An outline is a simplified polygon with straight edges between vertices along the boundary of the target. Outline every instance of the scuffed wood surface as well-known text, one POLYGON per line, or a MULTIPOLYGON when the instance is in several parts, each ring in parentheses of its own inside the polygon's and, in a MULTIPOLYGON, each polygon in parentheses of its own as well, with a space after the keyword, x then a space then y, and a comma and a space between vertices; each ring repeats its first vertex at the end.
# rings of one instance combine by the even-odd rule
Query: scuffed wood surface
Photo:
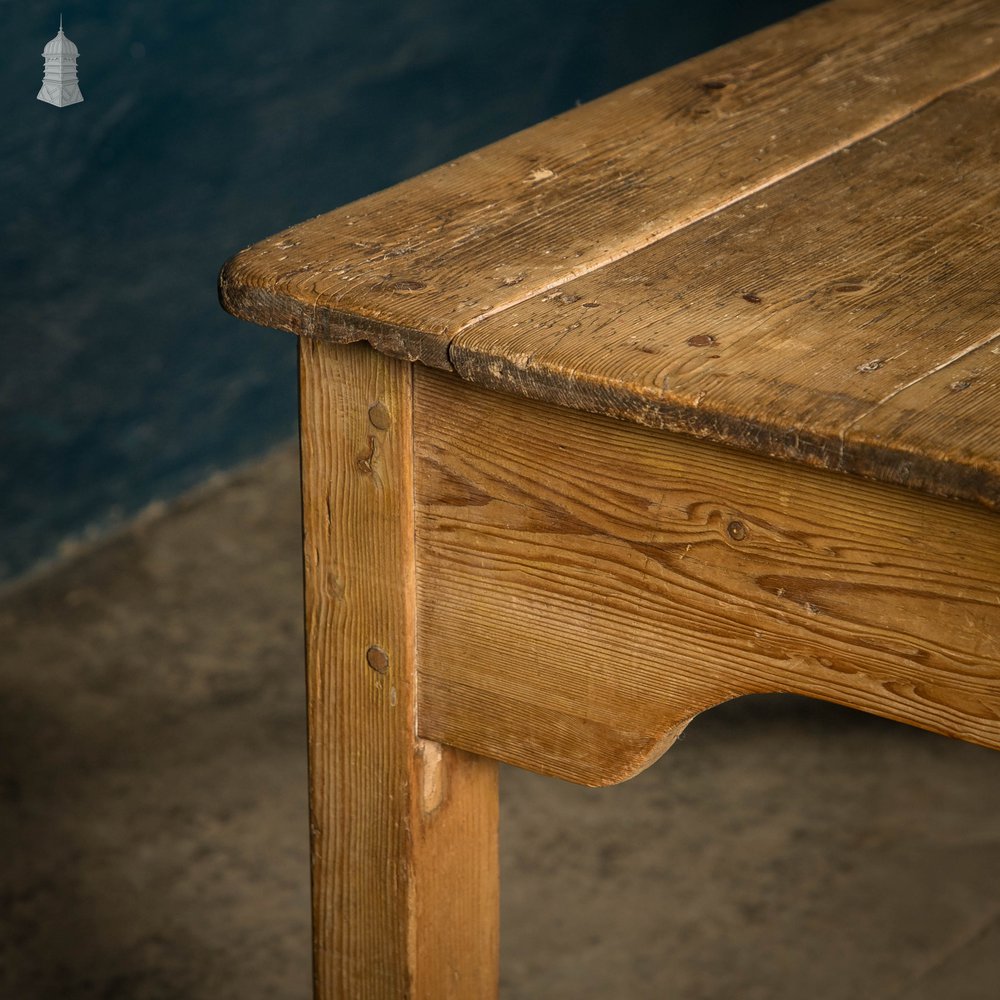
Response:
POLYGON ((493 316, 455 338, 450 354, 458 374, 470 381, 769 454, 1000 507, 1000 398, 989 379, 966 376, 971 355, 1000 346, 1000 78, 993 76, 945 96, 919 113, 743 201, 598 271, 493 316))
POLYGON ((225 307, 241 318, 307 335, 345 341, 367 339, 381 351, 447 369, 449 341, 460 331, 501 310, 635 251, 876 131, 1000 65, 1000 14, 995 0, 836 0, 618 91, 369 198, 287 230, 237 255, 222 271, 219 294, 225 307))
POLYGON ((1000 509, 1000 412, 994 348, 1000 341, 1000 83, 1000 4, 995 0, 881 2, 836 0, 346 208, 298 226, 236 256, 219 277, 222 302, 238 316, 318 338, 369 341, 383 352, 454 371, 473 383, 767 454, 1000 509))
POLYGON ((1000 749, 1000 518, 973 505, 946 501, 890 486, 862 482, 600 417, 484 391, 418 367, 415 371, 415 456, 420 731, 423 735, 544 773, 593 785, 626 779, 656 758, 696 713, 743 693, 785 691, 824 699, 1000 749))
POLYGON ((380 356, 363 345, 343 346, 301 341, 303 505, 305 559, 315 997, 320 1000, 478 1000, 496 995, 498 952, 497 790, 495 764, 415 736, 411 369, 406 363, 380 356))
MULTIPOLYGON (((939 490, 948 480, 933 481, 934 464, 960 470, 962 495, 983 501, 995 510, 998 506, 998 463, 1000 459, 1000 421, 997 414, 1000 397, 1000 337, 987 338, 983 344, 909 384, 893 396, 889 405, 878 406, 862 417, 850 433, 879 447, 891 447, 900 457, 906 471, 930 465, 921 475, 931 488, 939 490)), ((995 264, 994 273, 985 277, 993 289, 993 309, 1000 326, 1000 267, 995 264)), ((995 245, 997 237, 997 214, 992 212, 995 245)))

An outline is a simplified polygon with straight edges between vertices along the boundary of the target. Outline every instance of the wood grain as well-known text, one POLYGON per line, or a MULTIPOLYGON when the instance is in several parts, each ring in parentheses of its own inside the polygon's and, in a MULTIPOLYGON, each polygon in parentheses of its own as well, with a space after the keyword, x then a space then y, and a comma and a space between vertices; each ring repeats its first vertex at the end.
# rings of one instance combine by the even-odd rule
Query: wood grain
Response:
MULTIPOLYGON (((996 509, 998 466, 1000 459, 1000 429, 997 418, 1000 395, 1000 337, 992 337, 973 349, 964 351, 954 360, 904 385, 887 399, 864 414, 850 430, 852 436, 878 447, 890 446, 910 466, 910 477, 927 480, 945 463, 961 471, 964 493, 971 498, 979 498, 996 509)), ((1000 271, 1000 267, 995 274, 987 278, 994 291, 994 311, 1000 318, 1000 271)), ((952 299, 947 294, 943 297, 951 306, 952 299)))
POLYGON ((786 691, 824 699, 1000 749, 1000 518, 980 508, 784 463, 616 421, 482 390, 417 367, 415 392, 420 730, 423 735, 544 773, 593 785, 626 779, 657 757, 695 714, 728 698, 751 692, 786 691))
POLYGON ((363 345, 342 346, 303 340, 300 346, 304 541, 305 555, 315 979, 317 1000, 475 1000, 496 995, 498 901, 496 764, 416 737, 415 710, 411 369, 407 364, 378 355, 363 345))
POLYGON ((366 339, 384 352, 448 369, 451 338, 481 319, 636 251, 861 139, 1000 66, 1000 9, 994 0, 836 0, 580 107, 388 190, 275 235, 234 257, 219 276, 223 306, 245 319, 307 335, 342 341, 366 339))
POLYGON ((922 380, 956 382, 969 354, 1000 344, 1000 77, 995 75, 948 95, 911 117, 741 202, 628 257, 486 320, 456 337, 449 353, 457 372, 469 381, 786 458, 1000 508, 1000 396, 979 385, 969 394, 938 392, 931 398, 912 389, 922 380), (901 420, 901 409, 926 411, 919 422, 901 420), (974 396, 976 432, 969 434, 968 403, 974 396), (905 436, 886 431, 906 425, 905 436))

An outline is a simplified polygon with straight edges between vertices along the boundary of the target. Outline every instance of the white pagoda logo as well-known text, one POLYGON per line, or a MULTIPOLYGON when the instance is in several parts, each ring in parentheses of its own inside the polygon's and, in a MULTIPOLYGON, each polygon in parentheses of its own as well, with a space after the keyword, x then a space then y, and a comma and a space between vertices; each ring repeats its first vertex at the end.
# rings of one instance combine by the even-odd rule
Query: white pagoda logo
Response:
POLYGON ((61 14, 58 34, 46 44, 43 50, 44 72, 42 86, 37 96, 38 100, 62 107, 82 102, 84 100, 78 84, 77 71, 78 47, 63 33, 62 18, 61 14))

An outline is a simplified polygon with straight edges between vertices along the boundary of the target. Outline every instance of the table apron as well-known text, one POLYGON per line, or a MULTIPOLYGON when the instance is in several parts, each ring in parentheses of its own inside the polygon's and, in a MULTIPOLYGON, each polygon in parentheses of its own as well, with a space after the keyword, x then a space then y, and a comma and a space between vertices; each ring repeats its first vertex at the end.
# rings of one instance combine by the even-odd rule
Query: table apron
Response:
POLYGON ((696 714, 733 696, 784 691, 823 699, 984 745, 1000 747, 1000 518, 983 508, 751 454, 475 387, 450 375, 414 367, 414 450, 417 689, 417 724, 420 735, 549 775, 596 786, 630 778, 658 757, 696 714))

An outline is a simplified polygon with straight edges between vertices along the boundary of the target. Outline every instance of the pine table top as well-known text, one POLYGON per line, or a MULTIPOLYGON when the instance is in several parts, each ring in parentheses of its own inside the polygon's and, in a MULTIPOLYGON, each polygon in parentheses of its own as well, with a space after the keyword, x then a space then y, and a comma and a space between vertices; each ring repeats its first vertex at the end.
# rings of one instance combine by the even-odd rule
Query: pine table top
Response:
POLYGON ((755 452, 1000 508, 1000 4, 996 0, 836 0, 648 78, 389 189, 288 229, 234 256, 219 275, 222 305, 244 320, 338 342, 366 340, 382 352, 448 370, 476 384, 755 452))

